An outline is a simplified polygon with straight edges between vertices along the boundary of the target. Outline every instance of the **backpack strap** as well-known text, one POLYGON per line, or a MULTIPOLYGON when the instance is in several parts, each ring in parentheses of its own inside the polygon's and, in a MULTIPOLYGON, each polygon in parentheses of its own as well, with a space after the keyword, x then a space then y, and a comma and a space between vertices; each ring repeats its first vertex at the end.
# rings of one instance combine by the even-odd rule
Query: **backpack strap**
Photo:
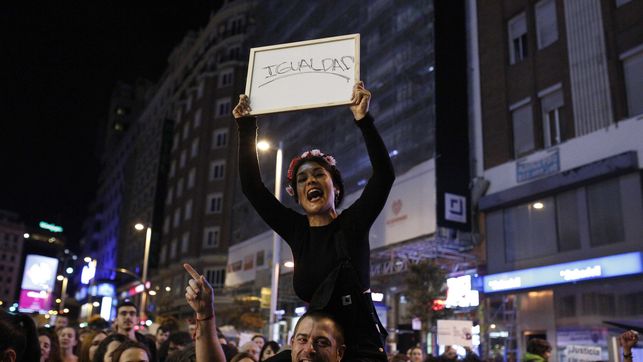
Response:
POLYGON ((334 236, 334 240, 336 252, 339 258, 340 263, 346 261, 350 262, 352 260, 351 259, 347 250, 345 240, 344 232, 340 229, 334 236))

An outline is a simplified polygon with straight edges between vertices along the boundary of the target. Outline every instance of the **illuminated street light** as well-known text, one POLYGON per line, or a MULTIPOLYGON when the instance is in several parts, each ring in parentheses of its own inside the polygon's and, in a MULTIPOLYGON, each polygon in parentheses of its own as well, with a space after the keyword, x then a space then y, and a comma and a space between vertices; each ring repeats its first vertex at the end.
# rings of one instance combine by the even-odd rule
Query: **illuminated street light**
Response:
MULTIPOLYGON (((149 257, 152 234, 152 230, 151 226, 146 226, 141 223, 138 223, 133 227, 138 231, 146 230, 145 236, 144 257, 143 262, 143 266, 141 278, 143 285, 148 286, 147 274, 148 272, 149 257)), ((139 317, 142 321, 146 319, 146 313, 147 292, 145 286, 141 295, 139 311, 139 317)))
POLYGON ((67 275, 68 274, 72 274, 74 270, 73 269, 72 267, 68 267, 66 270, 67 275))
POLYGON ((64 308, 63 311, 63 313, 67 314, 68 312, 69 314, 69 309, 68 308, 64 308))
POLYGON ((84 262, 89 263, 92 261, 92 258, 88 256, 87 255, 84 259, 84 262))
POLYGON ((59 304, 63 301, 59 298, 58 298, 54 301, 58 304, 59 304))
POLYGON ((170 292, 171 291, 171 287, 170 286, 166 286, 165 289, 166 292, 170 292))
POLYGON ((145 227, 143 224, 139 223, 135 224, 134 228, 138 231, 141 231, 146 228, 145 227))
POLYGON ((158 293, 156 291, 152 290, 151 290, 147 293, 150 293, 148 294, 154 296, 158 293))
POLYGON ((64 278, 64 276, 62 275, 58 275, 56 279, 59 281, 62 281, 64 278))
POLYGON ((532 206, 534 207, 532 208, 539 210, 544 208, 544 204, 541 202, 535 202, 532 206))
POLYGON ((289 268, 293 268, 294 266, 294 262, 292 261, 288 261, 284 262, 284 267, 289 268))
POLYGON ((26 239, 30 238, 30 234, 29 233, 25 233, 24 232, 23 237, 26 239))
MULTIPOLYGON (((278 291, 280 271, 281 253, 281 238, 273 229, 272 245, 273 243, 273 255, 272 259, 273 267, 271 278, 271 294, 270 303, 269 322, 270 328, 274 328, 277 321, 276 315, 276 311, 278 299, 278 291)), ((281 202, 281 178, 283 158, 283 143, 279 142, 276 155, 275 164, 275 174, 274 195, 277 200, 281 202)), ((259 141, 256 146, 258 150, 266 151, 271 148, 269 143, 265 141, 259 141)))
POLYGON ((101 304, 97 301, 96 301, 91 304, 95 307, 99 307, 100 305, 101 304))

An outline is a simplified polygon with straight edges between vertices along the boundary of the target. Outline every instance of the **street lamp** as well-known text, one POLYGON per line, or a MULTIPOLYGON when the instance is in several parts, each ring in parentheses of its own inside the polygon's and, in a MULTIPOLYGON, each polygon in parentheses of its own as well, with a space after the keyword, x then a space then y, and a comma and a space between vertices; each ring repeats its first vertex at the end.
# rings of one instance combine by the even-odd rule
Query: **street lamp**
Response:
MULTIPOLYGON (((142 278, 143 286, 145 287, 147 283, 147 277, 149 257, 150 246, 151 242, 152 230, 150 226, 145 227, 142 223, 137 223, 134 227, 137 231, 141 231, 146 228, 145 244, 144 253, 144 257, 142 275, 141 280, 142 278)), ((142 293, 141 298, 139 310, 139 315, 142 320, 146 316, 145 312, 147 297, 147 292, 145 288, 142 293)))
MULTIPOLYGON (((273 247, 273 256, 272 261, 273 265, 273 269, 271 281, 271 296, 270 305, 269 324, 272 327, 276 321, 276 314, 278 295, 279 278, 280 274, 281 246, 281 240, 278 234, 273 229, 273 237, 272 241, 273 247)), ((281 202, 281 178, 283 158, 283 143, 279 141, 275 164, 275 184, 274 195, 277 200, 281 202)), ((270 144, 264 140, 257 143, 257 149, 264 151, 270 149, 270 144)))

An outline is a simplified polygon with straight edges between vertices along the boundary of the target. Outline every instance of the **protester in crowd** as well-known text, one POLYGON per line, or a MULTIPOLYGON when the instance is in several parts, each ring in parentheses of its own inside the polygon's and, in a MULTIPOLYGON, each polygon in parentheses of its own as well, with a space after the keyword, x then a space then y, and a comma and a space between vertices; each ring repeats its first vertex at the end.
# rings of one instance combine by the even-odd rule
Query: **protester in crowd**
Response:
POLYGON ((261 350, 258 345, 254 342, 250 341, 245 343, 239 348, 239 352, 242 353, 247 353, 251 355, 255 362, 259 361, 260 354, 260 350, 261 350))
POLYGON ((389 362, 409 362, 410 360, 410 358, 406 355, 408 354, 400 353, 395 353, 397 354, 393 354, 389 359, 389 362))
POLYGON ((99 330, 103 331, 110 328, 110 324, 103 318, 97 315, 95 315, 90 318, 88 322, 88 328, 94 330, 99 330))
POLYGON ((90 342, 90 344, 88 350, 88 355, 89 361, 93 361, 93 358, 101 342, 107 337, 107 333, 103 330, 99 330, 94 336, 90 342))
POLYGON ((408 353, 409 359, 409 361, 414 362, 424 362, 425 357, 422 348, 418 346, 411 348, 409 355, 408 353))
POLYGON ((76 348, 78 344, 77 333, 76 328, 69 326, 57 330, 57 332, 60 348, 61 358, 63 362, 78 362, 78 357, 76 353, 76 348))
POLYGON ((162 325, 157 328, 155 335, 155 342, 157 350, 158 351, 160 351, 160 348, 164 341, 165 342, 169 337, 171 332, 169 326, 165 325, 162 325))
POLYGON ((469 347, 464 347, 464 348, 466 352, 465 356, 462 360, 462 362, 481 362, 481 360, 479 356, 469 347))
POLYGON ((330 314, 320 311, 309 311, 300 318, 295 327, 295 329, 290 341, 292 347, 291 356, 291 361, 300 361, 304 360, 326 362, 339 362, 343 358, 346 347, 344 343, 344 333, 342 328, 330 314))
POLYGON ((112 357, 112 362, 151 362, 151 355, 146 345, 140 342, 131 340, 129 339, 119 345, 113 352, 112 357))
POLYGON ((193 336, 187 332, 183 331, 179 331, 171 334, 167 341, 163 343, 159 352, 159 361, 163 362, 174 352, 182 350, 193 342, 193 336))
POLYGON ((117 333, 124 335, 130 340, 142 343, 148 348, 153 362, 157 362, 157 352, 155 342, 140 333, 136 332, 135 328, 139 321, 138 314, 138 309, 136 305, 129 300, 125 300, 118 304, 116 309, 117 311, 117 316, 115 322, 117 333))
POLYGON ((171 354, 167 357, 166 362, 195 362, 197 361, 196 357, 196 353, 195 344, 191 343, 183 349, 175 352, 171 354))
POLYGON ((112 333, 102 340, 98 346, 91 362, 112 362, 112 354, 115 349, 122 343, 129 339, 124 335, 116 333, 112 333))
POLYGON ((264 344, 264 345, 261 350, 259 356, 259 362, 262 362, 266 360, 279 352, 280 346, 277 342, 273 341, 269 341, 264 344))
POLYGON ((99 330, 91 330, 90 329, 91 333, 85 335, 81 341, 80 347, 79 362, 88 362, 92 361, 93 355, 92 350, 95 354, 95 351, 102 340, 107 336, 106 332, 99 330))
POLYGON ((386 147, 374 125, 374 120, 368 112, 371 95, 360 82, 354 86, 350 109, 364 138, 373 173, 358 200, 339 214, 336 210, 345 196, 343 182, 334 157, 317 150, 307 151, 292 160, 287 173, 287 191, 304 210, 305 216, 282 205, 262 183, 256 151, 257 119, 249 115, 251 110, 248 97, 241 94, 239 102, 233 111, 239 129, 239 168, 242 190, 262 219, 288 243, 295 258, 295 265, 293 283, 296 294, 303 300, 310 303, 310 309, 324 310, 334 314, 346 329, 347 357, 387 361, 383 343, 386 332, 377 317, 370 294, 370 250, 368 236, 370 228, 384 206, 395 177, 392 165, 386 147))
POLYGON ((522 359, 523 362, 543 362, 548 361, 549 357, 550 357, 552 348, 548 341, 538 338, 534 338, 529 341, 527 345, 526 352, 523 356, 522 359))
POLYGON ((65 316, 61 315, 57 315, 55 321, 54 328, 56 332, 57 332, 61 329, 68 326, 69 324, 69 319, 65 316))
POLYGON ((458 360, 458 357, 456 349, 453 346, 447 345, 444 351, 437 359, 438 362, 454 362, 458 360))
POLYGON ((255 343, 259 348, 260 350, 264 347, 266 340, 264 336, 259 334, 255 334, 251 339, 251 341, 255 343))
POLYGON ((632 348, 635 346, 639 339, 639 333, 633 330, 629 330, 621 334, 618 339, 619 343, 623 350, 622 353, 624 362, 632 361, 633 357, 632 352, 632 348))
POLYGON ((225 356, 217 335, 214 308, 214 296, 213 289, 202 274, 201 276, 190 264, 184 264, 184 267, 192 278, 188 282, 185 296, 188 303, 195 313, 196 330, 194 335, 196 354, 196 360, 203 362, 207 361, 220 362, 225 362, 225 356))
POLYGON ((248 352, 239 352, 234 356, 230 362, 257 362, 253 355, 248 352))
POLYGON ((7 362, 36 362, 40 361, 40 352, 38 336, 34 322, 29 316, 20 313, 14 314, 8 313, 0 309, 0 361, 7 362))
POLYGON ((61 357, 59 344, 57 335, 46 328, 42 327, 38 329, 38 337, 40 344, 40 362, 62 362, 61 357))

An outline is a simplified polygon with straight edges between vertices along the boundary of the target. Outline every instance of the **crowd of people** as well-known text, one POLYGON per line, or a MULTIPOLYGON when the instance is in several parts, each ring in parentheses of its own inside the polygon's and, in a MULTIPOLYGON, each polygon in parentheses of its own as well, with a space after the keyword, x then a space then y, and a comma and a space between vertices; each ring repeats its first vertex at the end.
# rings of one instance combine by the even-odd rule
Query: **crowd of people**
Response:
MULTIPOLYGON (((375 311, 370 292, 370 261, 369 230, 384 206, 396 176, 387 149, 374 124, 374 117, 368 112, 371 94, 361 81, 354 86, 350 106, 355 127, 361 132, 372 167, 372 174, 358 199, 339 213, 338 208, 345 196, 343 180, 334 157, 317 149, 307 150, 291 160, 287 174, 287 191, 302 210, 303 214, 284 205, 262 183, 256 151, 258 120, 252 114, 248 97, 243 94, 233 112, 239 130, 239 174, 243 192, 264 221, 288 243, 293 253, 295 265, 293 280, 294 291, 301 300, 308 303, 308 312, 298 320, 288 346, 282 346, 259 335, 238 347, 229 342, 216 325, 213 289, 204 277, 188 264, 183 265, 191 277, 186 288, 185 299, 194 312, 194 321, 187 332, 165 325, 158 327, 154 335, 143 335, 137 331, 139 310, 131 301, 123 301, 116 308, 117 315, 111 327, 101 323, 81 331, 63 322, 57 324, 54 330, 36 329, 31 317, 0 312, 0 362, 181 362, 185 361, 214 362, 319 362, 357 361, 362 362, 454 362, 459 360, 456 350, 449 345, 440 357, 427 356, 419 346, 402 353, 386 354, 384 343, 387 333, 375 311)), ((547 343, 534 347, 530 341, 524 361, 547 361, 551 349, 547 343)), ((631 347, 638 341, 638 335, 628 332, 620 337, 624 358, 632 359, 631 347)), ((462 362, 475 362, 481 360, 473 351, 468 350, 462 362)))

